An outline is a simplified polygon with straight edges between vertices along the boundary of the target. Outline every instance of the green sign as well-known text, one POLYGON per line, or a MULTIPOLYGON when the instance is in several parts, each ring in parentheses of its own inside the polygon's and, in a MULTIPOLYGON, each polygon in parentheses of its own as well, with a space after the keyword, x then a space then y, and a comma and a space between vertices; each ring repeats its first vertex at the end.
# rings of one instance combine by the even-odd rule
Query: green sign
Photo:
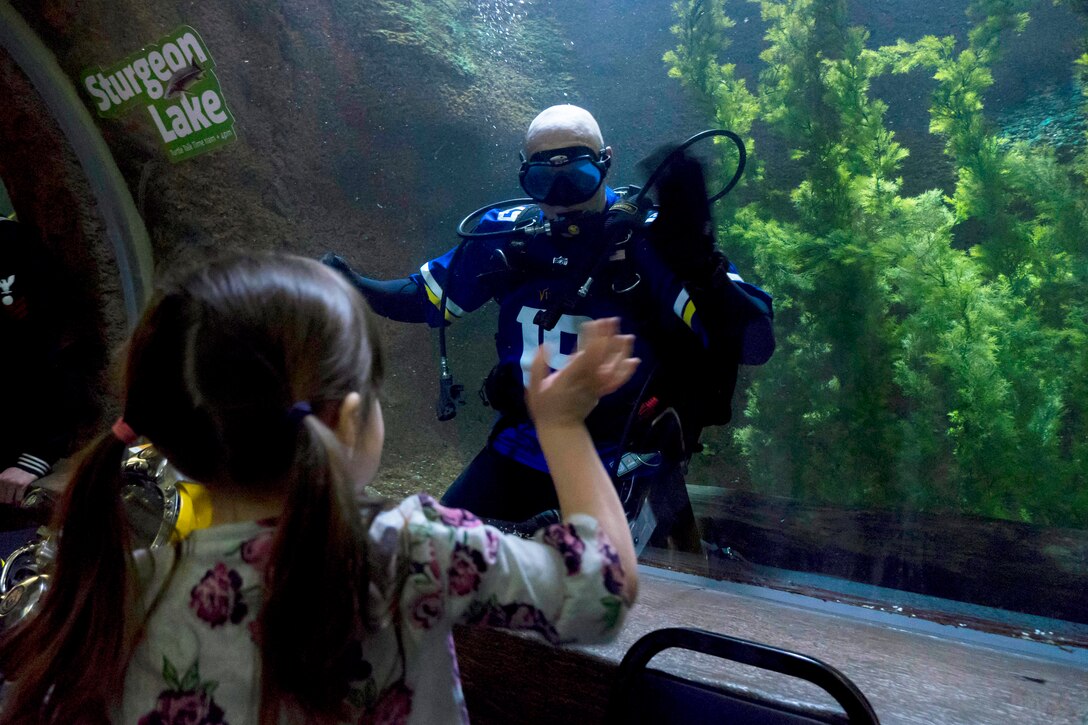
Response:
POLYGON ((117 117, 135 108, 144 108, 160 136, 171 161, 179 161, 210 150, 235 138, 234 119, 227 106, 214 71, 215 63, 198 33, 190 26, 182 26, 157 42, 145 47, 106 69, 98 68, 85 71, 81 77, 82 86, 92 98, 99 115, 106 118, 117 117))

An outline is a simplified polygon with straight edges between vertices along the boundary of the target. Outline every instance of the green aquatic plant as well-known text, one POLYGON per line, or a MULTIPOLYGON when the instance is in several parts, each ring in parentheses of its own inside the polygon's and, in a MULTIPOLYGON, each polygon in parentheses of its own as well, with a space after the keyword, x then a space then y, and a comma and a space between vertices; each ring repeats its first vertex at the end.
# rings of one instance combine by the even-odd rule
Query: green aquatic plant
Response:
POLYGON ((994 367, 1008 398, 977 409, 974 423, 961 424, 961 416, 951 416, 958 461, 965 466, 983 513, 1002 516, 1048 509, 1064 516, 1085 517, 1083 482, 1086 468, 1084 412, 1088 404, 1082 381, 1085 367, 1083 291, 1088 280, 1083 276, 1086 199, 1074 168, 1059 162, 1052 150, 1005 142, 992 127, 981 98, 993 80, 988 67, 999 60, 1001 33, 1021 30, 1027 22, 1026 3, 976 2, 968 10, 982 21, 970 32, 968 47, 956 54, 952 39, 927 37, 915 44, 900 43, 889 51, 892 72, 908 72, 915 64, 932 70, 936 83, 931 110, 931 132, 945 139, 945 153, 955 160, 956 182, 950 201, 959 229, 969 229, 970 255, 988 289, 1007 289, 1006 323, 995 329, 994 367), (1007 422, 997 430, 984 426, 994 420, 1007 422), (1016 498, 1039 497, 1020 506, 1016 498))
MULTIPOLYGON (((1088 116, 1088 36, 1081 42, 1085 52, 1075 61, 1076 78, 1082 95, 1081 120, 1088 116)), ((1082 23, 1088 23, 1088 0, 1056 0, 1056 4, 1064 4, 1068 6, 1079 16, 1082 23)), ((1079 174, 1083 177, 1088 177, 1088 143, 1085 143, 1085 147, 1079 155, 1076 161, 1076 166, 1079 174)), ((1082 141, 1088 142, 1088 133, 1086 128, 1082 141)))
MULTIPOLYGON (((664 58, 670 77, 676 78, 693 91, 696 98, 702 99, 716 126, 731 130, 743 139, 749 156, 754 152, 755 144, 750 132, 753 124, 760 113, 759 99, 749 91, 745 80, 736 76, 735 64, 721 63, 721 56, 729 45, 728 32, 736 24, 724 11, 725 0, 677 0, 672 7, 681 20, 670 29, 681 41, 676 48, 665 53, 664 58)), ((713 171, 723 182, 731 176, 735 167, 735 157, 726 140, 718 138, 729 149, 713 171)), ((737 208, 733 197, 727 197, 719 214, 724 218, 731 218, 737 208)), ((757 161, 749 164, 747 179, 762 178, 761 164, 757 161)))
MULTIPOLYGON (((1088 524, 1088 351, 1086 287, 1088 206, 1083 158, 1063 164, 1050 149, 1007 142, 993 126, 983 102, 1006 37, 1021 31, 1029 20, 1024 0, 975 0, 967 10, 974 23, 963 48, 954 38, 930 36, 869 49, 867 30, 849 25, 843 0, 763 0, 759 3, 766 30, 763 63, 744 130, 759 125, 785 142, 798 181, 787 197, 756 178, 751 201, 725 219, 718 235, 731 257, 745 261, 775 297, 779 352, 748 388, 745 413, 734 434, 759 489, 817 501, 951 510, 1070 526, 1088 524), (908 153, 884 122, 887 105, 870 93, 874 78, 924 70, 934 78, 930 129, 956 170, 952 188, 903 197, 900 165, 908 153)), ((679 47, 664 58, 671 74, 702 94, 719 118, 730 111, 718 77, 732 24, 723 21, 725 4, 677 3, 679 47)))

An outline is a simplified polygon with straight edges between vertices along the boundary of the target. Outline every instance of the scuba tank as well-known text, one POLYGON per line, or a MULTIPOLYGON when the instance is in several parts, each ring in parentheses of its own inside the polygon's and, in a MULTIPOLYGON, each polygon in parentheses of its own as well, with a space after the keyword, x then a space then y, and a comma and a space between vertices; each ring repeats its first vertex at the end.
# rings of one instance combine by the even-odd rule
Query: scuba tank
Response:
MULTIPOLYGON (((156 548, 184 539, 194 531, 209 526, 212 519, 211 501, 205 486, 181 479, 175 468, 150 444, 129 447, 121 467, 122 483, 121 499, 131 526, 134 548, 156 548)), ((48 588, 56 552, 56 533, 45 526, 37 531, 37 539, 17 549, 8 557, 0 571, 0 631, 10 628, 33 613, 39 600, 48 588)), ((24 501, 24 506, 51 508, 54 503, 53 493, 39 487, 29 491, 24 501)))

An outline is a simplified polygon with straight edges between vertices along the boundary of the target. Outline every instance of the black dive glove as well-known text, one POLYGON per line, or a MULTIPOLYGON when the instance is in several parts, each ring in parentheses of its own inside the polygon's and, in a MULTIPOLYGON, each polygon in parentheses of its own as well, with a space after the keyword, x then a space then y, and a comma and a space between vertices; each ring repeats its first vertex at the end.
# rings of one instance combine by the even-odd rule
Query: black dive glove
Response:
MULTIPOLYGON (((715 270, 722 262, 728 271, 729 262, 716 248, 712 219, 709 208, 704 169, 700 161, 685 152, 680 152, 662 171, 654 185, 659 214, 651 229, 651 238, 662 259, 680 278, 697 286, 710 286, 715 270)), ((657 150, 649 159, 640 163, 640 167, 648 166, 652 160, 660 163, 676 146, 666 146, 657 150)))
POLYGON ((375 312, 383 317, 402 322, 426 322, 428 313, 431 306, 424 290, 410 278, 383 281, 367 278, 354 271, 344 259, 332 252, 328 252, 320 258, 321 263, 341 273, 365 298, 375 312))
MULTIPOLYGON (((665 263, 685 283, 696 298, 696 306, 708 327, 733 335, 738 334, 750 319, 771 313, 766 304, 748 294, 729 276, 730 260, 717 248, 708 200, 704 168, 699 159, 681 151, 662 171, 654 185, 659 208, 658 217, 651 226, 650 237, 652 244, 665 263)), ((638 165, 644 170, 655 168, 675 149, 675 145, 661 147, 638 165)))
POLYGON ((604 237, 610 245, 621 244, 629 239, 642 225, 644 216, 643 210, 631 200, 624 199, 613 204, 607 211, 603 228, 604 232, 604 237))

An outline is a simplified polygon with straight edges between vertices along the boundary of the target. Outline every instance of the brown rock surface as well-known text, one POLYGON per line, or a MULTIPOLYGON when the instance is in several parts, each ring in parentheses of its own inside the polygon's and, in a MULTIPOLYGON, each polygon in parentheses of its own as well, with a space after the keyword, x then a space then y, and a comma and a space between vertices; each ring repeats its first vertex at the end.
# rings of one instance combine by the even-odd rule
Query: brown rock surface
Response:
MULTIPOLYGON (((513 184, 506 162, 496 169, 492 161, 513 156, 523 127, 535 111, 527 87, 549 37, 518 45, 521 52, 500 56, 514 40, 497 36, 491 18, 471 15, 469 4, 320 2, 276 7, 198 3, 116 3, 100 0, 83 3, 13 3, 76 85, 86 68, 107 67, 185 24, 197 30, 211 53, 224 98, 235 118, 236 141, 179 163, 170 163, 148 114, 137 108, 98 124, 149 232, 157 276, 180 262, 224 248, 281 249, 312 257, 335 249, 368 275, 390 277, 408 275, 419 262, 452 246, 456 221, 513 184), (458 185, 449 184, 450 165, 456 165, 458 185)), ((112 253, 80 168, 41 100, 9 57, 0 50, 0 94, 9 99, 0 115, 0 174, 22 219, 42 225, 66 268, 86 282, 78 293, 90 315, 78 324, 93 326, 111 346, 123 335, 124 321, 112 253)), ((426 488, 441 492, 483 437, 489 412, 477 410, 441 427, 432 413, 436 374, 431 333, 420 326, 384 325, 383 330, 391 362, 385 405, 391 431, 382 481, 390 495, 426 488)), ((467 323, 450 342, 470 394, 490 363, 490 317, 486 313, 467 323)), ((525 30, 513 17, 506 30, 525 30)), ((546 81, 556 88, 566 82, 563 76, 546 81)))

